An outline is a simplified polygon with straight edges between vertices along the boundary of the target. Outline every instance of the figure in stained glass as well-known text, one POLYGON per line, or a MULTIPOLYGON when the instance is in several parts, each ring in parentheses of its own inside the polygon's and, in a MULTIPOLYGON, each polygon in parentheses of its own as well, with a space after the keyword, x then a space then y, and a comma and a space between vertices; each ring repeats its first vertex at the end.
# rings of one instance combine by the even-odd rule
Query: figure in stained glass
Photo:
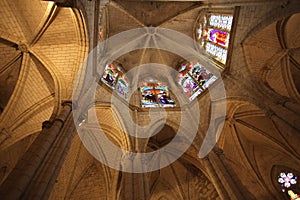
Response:
POLYGON ((118 94, 124 98, 126 101, 128 98, 128 82, 127 78, 125 74, 121 75, 123 76, 119 76, 117 84, 117 90, 118 94))
POLYGON ((217 77, 212 74, 214 73, 212 73, 197 62, 191 62, 189 63, 184 63, 180 68, 178 76, 178 82, 181 86, 183 90, 183 91, 189 99, 190 101, 194 99, 195 98, 213 83, 217 80, 217 77))
POLYGON ((142 98, 141 101, 142 107, 157 107, 158 105, 156 98, 156 96, 154 90, 153 85, 148 83, 143 83, 141 87, 140 88, 142 98))
POLYGON ((168 87, 161 83, 159 83, 155 86, 155 90, 161 107, 173 107, 175 106, 175 102, 171 97, 167 88, 168 87))
POLYGON ((183 73, 179 73, 179 81, 178 81, 179 83, 182 87, 184 92, 188 98, 191 98, 195 92, 198 88, 198 85, 192 78, 188 73, 182 72, 183 73))
POLYGON ((140 88, 141 94, 142 99, 141 100, 142 107, 159 107, 157 106, 164 107, 174 107, 176 106, 175 102, 171 97, 169 93, 169 91, 166 85, 158 82, 152 83, 144 82, 140 88))
POLYGON ((102 81, 107 85, 113 89, 115 88, 116 80, 118 75, 118 71, 117 70, 113 64, 109 64, 111 65, 106 65, 103 76, 102 77, 102 81))

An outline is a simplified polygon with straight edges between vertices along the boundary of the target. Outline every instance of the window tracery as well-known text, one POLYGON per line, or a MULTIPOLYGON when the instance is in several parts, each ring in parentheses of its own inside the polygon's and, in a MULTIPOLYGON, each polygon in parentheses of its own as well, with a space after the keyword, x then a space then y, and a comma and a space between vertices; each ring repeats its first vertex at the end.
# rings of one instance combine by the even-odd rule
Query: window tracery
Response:
POLYGON ((287 189, 287 194, 288 194, 291 200, 300 200, 300 195, 296 194, 293 190, 294 190, 294 186, 298 183, 297 182, 298 177, 296 176, 291 172, 281 172, 278 176, 278 180, 277 180, 279 184, 280 184, 282 188, 282 192, 286 192, 287 189))

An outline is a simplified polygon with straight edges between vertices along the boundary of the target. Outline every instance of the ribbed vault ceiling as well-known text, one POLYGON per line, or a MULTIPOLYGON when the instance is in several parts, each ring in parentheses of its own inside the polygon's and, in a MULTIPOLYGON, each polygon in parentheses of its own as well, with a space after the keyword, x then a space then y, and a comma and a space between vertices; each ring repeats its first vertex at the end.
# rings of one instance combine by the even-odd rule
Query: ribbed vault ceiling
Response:
MULTIPOLYGON (((192 38, 194 38, 194 29, 195 21, 201 8, 201 2, 144 2, 112 1, 106 6, 106 8, 102 14, 105 18, 105 22, 103 24, 107 38, 127 30, 145 27, 152 27, 166 28, 183 33, 192 38)), ((164 64, 171 67, 176 68, 179 61, 184 60, 177 55, 157 49, 141 49, 125 54, 116 60, 121 63, 125 69, 127 71, 136 66, 142 64, 151 62, 164 64)))
POLYGON ((78 58, 83 58, 87 48, 84 30, 77 29, 83 25, 78 23, 77 18, 81 18, 80 13, 69 8, 59 8, 53 2, 34 0, 18 0, 14 1, 4 0, 0 2, 0 105, 0 131, 7 133, 8 138, 1 138, 1 150, 5 149, 14 143, 29 135, 40 131, 42 122, 57 114, 61 101, 70 99, 72 92, 73 80, 76 72, 82 61, 78 58))
MULTIPOLYGON (((13 167, 20 155, 17 150, 19 141, 25 151, 27 147, 41 129, 42 122, 49 119, 52 113, 57 114, 59 105, 62 100, 71 100, 74 78, 83 58, 87 53, 86 37, 83 24, 79 24, 77 19, 82 16, 76 11, 69 8, 58 8, 52 2, 35 0, 0 0, 0 130, 1 134, 0 143, 0 150, 4 155, 6 150, 12 152, 0 165, 13 167)), ((237 120, 235 125, 227 121, 218 145, 224 148, 225 155, 229 155, 226 161, 234 170, 230 171, 231 175, 241 174, 245 171, 251 171, 248 177, 240 177, 242 184, 258 194, 257 198, 264 198, 268 191, 264 191, 264 186, 273 183, 261 181, 257 184, 257 180, 261 178, 268 180, 269 174, 264 173, 264 167, 272 167, 264 161, 267 156, 274 155, 273 149, 279 149, 283 151, 274 162, 285 159, 286 154, 294 159, 294 155, 286 152, 290 147, 288 142, 282 139, 288 133, 278 130, 259 108, 247 102, 232 101, 228 100, 227 104, 228 116, 237 120)), ((255 76, 259 76, 269 84, 274 90, 283 95, 299 99, 300 84, 299 73, 300 54, 299 47, 299 33, 300 15, 298 14, 272 24, 253 35, 244 46, 244 55, 232 54, 235 56, 246 57, 248 69, 238 62, 230 66, 233 72, 241 70, 255 76)), ((105 9, 106 21, 105 25, 107 38, 127 30, 151 25, 176 30, 193 38, 194 24, 200 10, 199 3, 191 2, 185 3, 165 2, 134 2, 118 0, 110 2, 105 9)), ((100 164, 86 151, 77 135, 73 142, 65 163, 58 178, 58 182, 52 194, 53 199, 74 197, 85 192, 84 185, 89 185, 94 191, 98 190, 105 191, 109 187, 115 186, 118 180, 118 172, 108 170, 100 164), (91 181, 97 181, 95 185, 91 186, 91 181), (105 181, 106 187, 102 186, 105 181)), ((181 187, 190 187, 183 178, 187 176, 199 187, 197 191, 201 192, 201 184, 193 180, 193 175, 197 175, 206 181, 210 191, 215 191, 200 171, 194 171, 178 161, 170 166, 165 168, 162 176, 157 172, 150 174, 153 194, 154 199, 182 198, 186 199, 181 187), (176 170, 185 172, 177 175, 176 170)), ((127 70, 143 63, 155 62, 164 64, 176 68, 178 62, 183 59, 178 56, 167 52, 151 49, 132 51, 116 60, 127 70)), ((101 118, 102 125, 106 125, 106 129, 117 130, 111 135, 110 139, 120 146, 128 147, 127 139, 123 131, 117 128, 118 122, 114 122, 114 114, 111 108, 101 106, 102 111, 98 113, 101 118)), ((238 99, 241 95, 230 82, 226 85, 228 99, 238 99)), ((102 89, 96 92, 99 100, 110 102, 110 91, 102 89)), ((186 152, 191 156, 191 160, 198 161, 197 152, 191 149, 186 152)), ((209 107, 206 103, 201 112, 205 117, 209 116, 209 107)), ((202 117, 200 124, 207 126, 207 118, 202 117)), ((164 142, 170 138, 153 138, 164 142)), ((200 127, 201 134, 205 133, 206 127, 200 127)), ((249 14, 245 8, 242 14, 249 14)), ((243 32, 237 28, 237 33, 243 32)), ((167 129, 167 136, 171 132, 167 129)), ((246 29, 242 31, 251 31, 246 29)))
POLYGON ((299 33, 298 29, 300 22, 300 14, 296 14, 269 25, 261 31, 256 34, 245 44, 245 48, 247 55, 248 66, 250 71, 259 75, 263 79, 267 81, 272 88, 283 96, 299 98, 300 68, 300 52, 299 33), (285 81, 289 79, 294 81, 285 81))

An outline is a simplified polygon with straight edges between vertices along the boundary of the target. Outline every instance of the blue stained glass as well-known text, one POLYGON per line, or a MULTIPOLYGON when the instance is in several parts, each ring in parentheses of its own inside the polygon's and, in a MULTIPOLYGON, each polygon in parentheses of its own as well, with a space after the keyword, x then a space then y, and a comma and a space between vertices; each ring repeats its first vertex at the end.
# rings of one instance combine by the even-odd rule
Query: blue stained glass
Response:
POLYGON ((178 82, 181 86, 183 90, 183 91, 189 99, 191 101, 194 99, 212 84, 217 80, 217 77, 212 73, 204 67, 197 62, 191 62, 187 64, 183 64, 184 66, 188 66, 183 71, 179 72, 178 77, 178 82))
POLYGON ((167 86, 160 84, 155 87, 155 91, 158 97, 158 101, 159 101, 161 107, 175 107, 175 102, 171 97, 167 88, 167 86))

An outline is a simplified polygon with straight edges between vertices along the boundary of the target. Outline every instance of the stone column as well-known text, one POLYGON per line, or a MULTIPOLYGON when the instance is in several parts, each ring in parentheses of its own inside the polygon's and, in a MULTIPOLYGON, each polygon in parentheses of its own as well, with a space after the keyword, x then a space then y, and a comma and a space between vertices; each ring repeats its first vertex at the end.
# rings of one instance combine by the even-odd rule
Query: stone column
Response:
POLYGON ((228 196, 231 198, 228 199, 232 200, 235 200, 246 199, 246 197, 244 197, 241 191, 243 191, 237 185, 234 181, 226 167, 223 161, 223 152, 222 150, 218 148, 214 148, 214 150, 210 152, 210 154, 208 156, 210 162, 212 166, 212 168, 216 174, 222 185, 226 191, 227 194, 224 199, 227 199, 228 196))
POLYGON ((21 158, 11 173, 2 185, 0 189, 0 196, 4 199, 47 199, 50 194, 52 187, 54 184, 70 143, 75 131, 75 127, 71 115, 72 104, 69 102, 63 104, 60 115, 52 122, 47 121, 43 123, 43 128, 41 132, 25 154, 21 158))
POLYGON ((228 195, 227 191, 224 188, 220 180, 217 175, 215 170, 212 165, 208 157, 206 157, 202 160, 205 167, 206 168, 211 181, 215 187, 218 193, 222 200, 228 200, 231 198, 228 195))
MULTIPOLYGON (((132 173, 122 172, 122 187, 123 191, 121 193, 120 199, 124 199, 125 200, 129 199, 140 200, 146 200, 150 199, 150 192, 147 178, 146 173, 132 173)), ((124 155, 124 160, 122 163, 123 167, 128 168, 134 168, 134 159, 140 159, 134 156, 130 153, 124 155)), ((144 162, 141 160, 137 161, 140 162, 144 162)))

